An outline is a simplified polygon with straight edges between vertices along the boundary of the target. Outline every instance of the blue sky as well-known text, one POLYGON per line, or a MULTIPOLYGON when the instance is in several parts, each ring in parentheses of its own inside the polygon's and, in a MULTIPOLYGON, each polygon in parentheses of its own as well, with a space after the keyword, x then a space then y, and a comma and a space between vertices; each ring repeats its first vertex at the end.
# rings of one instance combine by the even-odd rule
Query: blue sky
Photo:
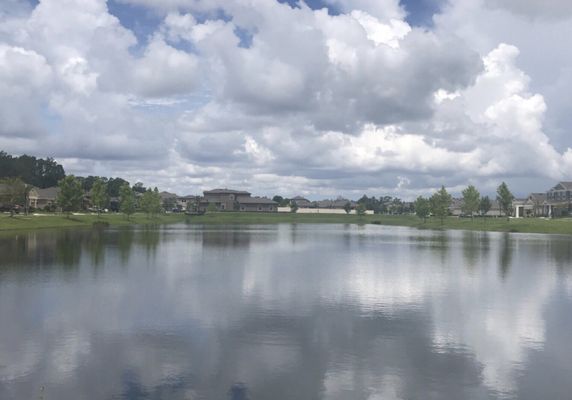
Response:
MULTIPOLYGON (((145 43, 147 39, 155 30, 162 20, 162 16, 157 12, 142 6, 135 5, 118 2, 114 0, 108 0, 108 7, 110 12, 117 17, 118 17, 123 25, 135 33, 139 41, 145 43)), ((432 15, 440 11, 440 4, 443 0, 400 0, 401 4, 407 12, 407 16, 406 20, 413 26, 419 26, 430 27, 432 24, 432 15)), ((340 11, 323 0, 307 0, 306 4, 314 9, 328 8, 330 14, 335 15, 340 11)), ((282 3, 288 3, 295 7, 299 0, 277 0, 282 3)), ((33 3, 37 0, 31 0, 33 3)))
POLYGON ((572 2, 562 0, 541 4, 533 0, 401 0, 406 16, 393 0, 308 0, 313 10, 328 4, 343 4, 327 14, 280 6, 277 0, 211 0, 194 3, 177 0, 3 0, 0 9, 0 41, 0 149, 12 153, 56 157, 71 174, 120 176, 178 193, 195 193, 217 186, 244 188, 256 194, 317 197, 391 195, 410 198, 429 193, 443 185, 457 194, 470 182, 490 194, 505 179, 518 195, 545 190, 559 179, 572 180, 572 143, 569 98, 572 91, 572 56, 557 38, 572 36, 572 2), (247 26, 257 36, 254 43, 240 26, 247 26), (185 13, 170 13, 177 4, 186 6, 185 13))

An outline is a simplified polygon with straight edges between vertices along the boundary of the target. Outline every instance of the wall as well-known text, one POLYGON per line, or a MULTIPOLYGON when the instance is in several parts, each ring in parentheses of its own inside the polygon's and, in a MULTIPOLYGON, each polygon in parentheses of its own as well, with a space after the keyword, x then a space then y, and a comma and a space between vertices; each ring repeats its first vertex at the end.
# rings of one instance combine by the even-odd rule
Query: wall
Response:
MULTIPOLYGON (((324 214, 346 214, 345 210, 341 209, 317 208, 299 208, 297 211, 298 214, 315 214, 319 213, 324 214)), ((291 207, 278 207, 278 212, 291 212, 291 207)), ((373 210, 366 210, 366 214, 370 215, 374 214, 373 210)), ((352 210, 349 214, 356 214, 356 210, 352 210)))

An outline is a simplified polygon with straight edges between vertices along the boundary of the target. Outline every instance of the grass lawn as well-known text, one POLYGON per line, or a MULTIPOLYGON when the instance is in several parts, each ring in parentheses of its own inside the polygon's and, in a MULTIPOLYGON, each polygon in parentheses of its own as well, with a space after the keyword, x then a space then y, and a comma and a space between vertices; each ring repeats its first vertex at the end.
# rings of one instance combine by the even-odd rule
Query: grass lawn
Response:
POLYGON ((65 215, 55 214, 50 214, 39 216, 26 216, 20 215, 13 217, 6 215, 0 215, 0 231, 21 230, 32 230, 44 228, 77 227, 88 227, 97 222, 107 223, 111 225, 154 224, 163 224, 187 221, 193 224, 265 224, 288 223, 321 223, 356 224, 374 224, 396 226, 405 226, 423 229, 454 229, 486 231, 564 234, 572 235, 572 219, 546 219, 534 218, 522 219, 490 218, 485 219, 477 218, 473 220, 464 218, 448 217, 442 222, 437 219, 430 219, 425 223, 417 217, 408 215, 398 216, 374 215, 313 214, 221 212, 189 217, 182 214, 166 214, 153 218, 149 218, 144 214, 133 214, 129 221, 123 214, 102 214, 99 218, 95 215, 73 215, 68 219, 65 215))
POLYGON ((538 218, 516 219, 496 218, 476 219, 449 217, 442 222, 438 219, 430 219, 426 222, 413 215, 390 216, 386 215, 367 215, 363 216, 336 214, 303 214, 281 213, 249 213, 227 212, 225 213, 215 213, 190 217, 191 223, 202 224, 261 224, 284 223, 341 223, 374 224, 396 226, 405 226, 423 229, 454 229, 486 231, 565 234, 572 234, 572 219, 542 219, 538 218))
POLYGON ((122 214, 102 214, 99 218, 96 214, 76 215, 72 215, 68 218, 67 216, 62 214, 24 215, 18 215, 11 217, 6 214, 0 214, 0 231, 15 230, 32 230, 46 228, 88 227, 96 223, 100 223, 112 225, 153 224, 161 224, 185 221, 187 217, 182 214, 166 214, 151 218, 144 214, 137 213, 131 216, 129 220, 122 214))
POLYGON ((382 217, 380 220, 382 224, 386 224, 386 218, 410 218, 411 223, 407 225, 419 228, 434 229, 453 229, 485 231, 512 232, 562 234, 572 235, 572 219, 565 218, 559 219, 528 218, 512 219, 508 220, 505 218, 476 218, 473 220, 466 218, 449 217, 444 220, 443 225, 439 219, 429 220, 424 224, 419 218, 413 217, 390 217, 382 217))

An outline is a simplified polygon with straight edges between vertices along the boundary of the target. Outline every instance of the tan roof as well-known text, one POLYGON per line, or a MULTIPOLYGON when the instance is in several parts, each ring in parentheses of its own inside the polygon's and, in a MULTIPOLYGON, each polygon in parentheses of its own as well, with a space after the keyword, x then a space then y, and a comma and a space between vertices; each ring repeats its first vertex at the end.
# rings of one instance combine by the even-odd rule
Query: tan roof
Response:
POLYGON ((163 191, 159 193, 160 198, 164 200, 166 199, 173 198, 177 198, 178 196, 176 194, 167 192, 165 191, 163 191))
POLYGON ((274 205, 278 204, 274 201, 268 198, 264 197, 249 197, 247 198, 243 198, 238 200, 239 205, 240 204, 266 204, 274 205))

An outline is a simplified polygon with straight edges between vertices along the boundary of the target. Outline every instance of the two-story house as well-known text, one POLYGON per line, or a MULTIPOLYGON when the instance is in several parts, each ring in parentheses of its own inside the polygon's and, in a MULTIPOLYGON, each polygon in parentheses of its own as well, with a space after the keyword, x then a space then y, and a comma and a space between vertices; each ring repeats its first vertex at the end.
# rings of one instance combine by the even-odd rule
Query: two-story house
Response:
POLYGON ((243 211, 266 212, 276 212, 278 205, 277 203, 267 198, 261 197, 251 197, 251 193, 243 191, 228 189, 213 189, 215 190, 203 191, 204 196, 199 203, 199 211, 205 211, 213 207, 218 211, 243 211))
POLYGON ((572 182, 562 181, 549 190, 546 195, 547 216, 555 217, 572 214, 572 182))

